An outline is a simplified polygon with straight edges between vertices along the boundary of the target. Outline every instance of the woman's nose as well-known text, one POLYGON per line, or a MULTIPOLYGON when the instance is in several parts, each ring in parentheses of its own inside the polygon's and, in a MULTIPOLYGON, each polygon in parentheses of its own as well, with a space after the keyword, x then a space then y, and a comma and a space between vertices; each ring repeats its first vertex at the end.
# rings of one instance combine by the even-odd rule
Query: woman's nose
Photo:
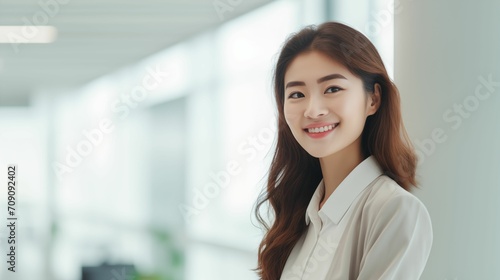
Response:
POLYGON ((325 104, 323 100, 319 97, 311 97, 308 102, 307 107, 303 115, 307 118, 317 118, 325 115, 328 114, 328 109, 325 104))

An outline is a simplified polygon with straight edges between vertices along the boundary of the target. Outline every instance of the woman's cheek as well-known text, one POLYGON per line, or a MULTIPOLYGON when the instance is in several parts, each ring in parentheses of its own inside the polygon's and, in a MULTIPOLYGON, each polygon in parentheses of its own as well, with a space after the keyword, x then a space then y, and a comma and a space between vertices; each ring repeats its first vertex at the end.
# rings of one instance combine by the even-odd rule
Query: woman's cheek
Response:
POLYGON ((285 115, 285 119, 289 127, 292 128, 293 128, 300 124, 298 124, 298 115, 296 113, 288 111, 289 112, 285 112, 284 117, 285 115))

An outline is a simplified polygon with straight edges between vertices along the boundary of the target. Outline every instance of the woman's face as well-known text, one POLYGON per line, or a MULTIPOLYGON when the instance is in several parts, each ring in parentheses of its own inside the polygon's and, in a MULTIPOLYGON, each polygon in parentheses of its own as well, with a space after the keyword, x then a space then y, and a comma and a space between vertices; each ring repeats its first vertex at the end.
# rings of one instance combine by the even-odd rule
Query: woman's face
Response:
POLYGON ((367 117, 375 113, 380 99, 379 86, 374 87, 376 94, 366 94, 361 79, 355 76, 344 66, 319 52, 313 51, 300 54, 290 64, 285 74, 284 113, 286 121, 298 143, 313 157, 322 158, 339 152, 353 145, 357 145, 355 150, 361 151, 361 135, 367 117))

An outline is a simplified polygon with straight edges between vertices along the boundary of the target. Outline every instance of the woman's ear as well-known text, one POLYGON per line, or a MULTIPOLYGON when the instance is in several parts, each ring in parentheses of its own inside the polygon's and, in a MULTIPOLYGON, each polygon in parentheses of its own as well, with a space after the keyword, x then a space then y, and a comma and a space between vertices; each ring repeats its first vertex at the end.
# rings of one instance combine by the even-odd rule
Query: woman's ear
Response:
POLYGON ((369 116, 375 114, 380 106, 381 100, 381 88, 379 84, 375 83, 373 92, 369 94, 367 106, 367 116, 369 116))

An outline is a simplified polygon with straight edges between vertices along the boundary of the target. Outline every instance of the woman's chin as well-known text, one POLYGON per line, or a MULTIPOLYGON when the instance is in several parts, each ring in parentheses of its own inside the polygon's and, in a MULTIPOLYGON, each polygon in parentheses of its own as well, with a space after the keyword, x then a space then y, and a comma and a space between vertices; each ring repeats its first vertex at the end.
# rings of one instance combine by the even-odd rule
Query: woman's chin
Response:
POLYGON ((331 150, 333 151, 317 150, 307 150, 308 154, 310 154, 312 157, 319 158, 317 159, 327 157, 335 153, 337 151, 331 150))

